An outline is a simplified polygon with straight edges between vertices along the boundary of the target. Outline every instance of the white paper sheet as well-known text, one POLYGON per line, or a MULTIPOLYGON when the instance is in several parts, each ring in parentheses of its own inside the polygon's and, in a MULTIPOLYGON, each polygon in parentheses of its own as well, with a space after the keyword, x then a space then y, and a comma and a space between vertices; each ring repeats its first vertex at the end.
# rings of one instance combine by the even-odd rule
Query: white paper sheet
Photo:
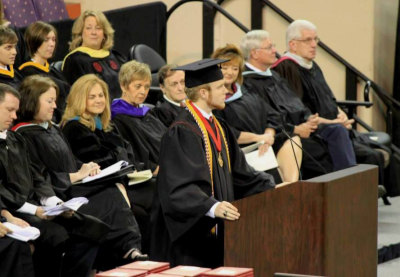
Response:
POLYGON ((77 197, 69 200, 59 205, 52 207, 43 207, 45 211, 44 215, 51 216, 56 216, 66 211, 71 210, 75 211, 79 209, 83 204, 87 204, 89 202, 87 198, 83 197, 77 197))
POLYGON ((34 240, 38 238, 40 235, 40 230, 36 228, 31 226, 23 228, 9 222, 4 222, 3 225, 4 225, 8 228, 14 232, 6 234, 8 236, 15 239, 26 242, 30 240, 34 240))

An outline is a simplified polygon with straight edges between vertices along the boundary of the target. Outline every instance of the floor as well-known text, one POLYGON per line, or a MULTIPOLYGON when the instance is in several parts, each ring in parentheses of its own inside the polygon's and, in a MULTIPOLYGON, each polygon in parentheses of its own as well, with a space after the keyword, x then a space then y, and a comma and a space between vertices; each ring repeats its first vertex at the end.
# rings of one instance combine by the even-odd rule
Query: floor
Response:
MULTIPOLYGON (((393 198, 389 198, 392 204, 391 206, 385 206, 381 200, 379 200, 378 205, 378 249, 384 246, 400 242, 400 197, 393 198)), ((397 258, 384 263, 378 265, 378 277, 393 277, 400 276, 400 258, 397 258)))

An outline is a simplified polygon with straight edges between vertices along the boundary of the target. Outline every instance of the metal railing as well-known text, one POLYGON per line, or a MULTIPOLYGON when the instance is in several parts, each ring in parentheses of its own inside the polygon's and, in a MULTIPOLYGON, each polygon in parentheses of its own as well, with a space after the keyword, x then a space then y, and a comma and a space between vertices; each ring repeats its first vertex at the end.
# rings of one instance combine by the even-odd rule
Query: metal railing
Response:
MULTIPOLYGON (((355 90, 357 81, 362 80, 366 82, 367 86, 372 88, 375 94, 383 103, 387 109, 386 114, 387 132, 391 135, 392 117, 392 110, 400 110, 400 102, 395 99, 384 89, 343 58, 324 43, 321 40, 318 45, 335 59, 345 66, 346 70, 346 90, 350 89, 355 90)), ((167 21, 173 12, 182 5, 191 2, 203 2, 203 14, 208 13, 209 18, 203 17, 203 57, 209 57, 213 50, 214 33, 211 27, 213 27, 213 22, 217 11, 226 17, 230 21, 244 32, 251 31, 223 8, 220 6, 225 0, 218 0, 217 3, 209 0, 183 0, 174 4, 167 12, 167 21), (207 26, 204 22, 208 20, 208 33, 204 31, 207 26), (214 13, 211 13, 205 9, 213 9, 214 13)), ((257 13, 262 16, 261 8, 265 5, 282 17, 289 23, 290 23, 294 20, 269 0, 252 0, 252 28, 261 28, 262 18, 257 18, 257 13)), ((351 93, 346 93, 348 98, 351 100, 355 100, 355 92, 351 93)), ((368 129, 371 130, 370 126, 368 129)))

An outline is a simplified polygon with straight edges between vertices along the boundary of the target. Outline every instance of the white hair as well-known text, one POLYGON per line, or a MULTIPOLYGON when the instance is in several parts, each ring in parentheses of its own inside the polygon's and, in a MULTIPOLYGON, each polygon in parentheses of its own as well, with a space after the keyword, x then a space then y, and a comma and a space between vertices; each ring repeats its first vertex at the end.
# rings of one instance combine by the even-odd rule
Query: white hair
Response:
POLYGON ((244 57, 246 61, 249 59, 251 50, 261 47, 262 41, 263 41, 270 38, 269 32, 268 32, 264 30, 253 30, 249 32, 242 38, 242 39, 240 43, 240 47, 242 51, 244 57))
POLYGON ((310 30, 317 31, 317 29, 315 25, 309 21, 305 20, 294 20, 288 27, 286 31, 286 40, 287 50, 289 50, 289 42, 294 39, 300 39, 302 36, 301 32, 304 30, 310 30))

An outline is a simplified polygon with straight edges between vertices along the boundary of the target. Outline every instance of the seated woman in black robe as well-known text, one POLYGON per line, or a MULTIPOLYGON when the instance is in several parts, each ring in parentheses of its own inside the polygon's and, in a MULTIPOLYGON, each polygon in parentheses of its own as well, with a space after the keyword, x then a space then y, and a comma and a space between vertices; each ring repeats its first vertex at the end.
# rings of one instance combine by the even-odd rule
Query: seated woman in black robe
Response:
POLYGON ((62 70, 65 76, 71 85, 81 76, 90 73, 96 74, 104 80, 109 85, 110 101, 121 96, 121 90, 118 81, 118 74, 120 67, 127 59, 115 51, 111 50, 113 46, 114 31, 111 25, 103 13, 99 11, 84 11, 75 21, 72 28, 72 39, 70 43, 70 52, 65 58, 62 66, 62 70))
MULTIPOLYGON (((228 59, 229 61, 222 64, 221 69, 224 77, 225 87, 229 92, 226 96, 225 105, 225 109, 215 111, 215 115, 223 117, 238 133, 238 144, 246 144, 255 142, 264 141, 264 144, 260 148, 260 153, 264 152, 271 146, 276 154, 277 159, 282 175, 283 182, 293 182, 299 180, 299 169, 302 159, 302 150, 298 147, 292 148, 290 140, 282 133, 276 134, 276 129, 278 129, 280 124, 279 115, 265 102, 255 94, 250 94, 241 84, 243 80, 242 73, 244 65, 243 57, 240 50, 234 44, 228 44, 227 46, 217 49, 212 55, 213 58, 228 59)), ((299 145, 301 145, 300 139, 297 135, 291 138, 299 145)))
POLYGON ((154 175, 157 175, 158 169, 159 152, 162 137, 167 129, 163 123, 151 112, 150 108, 143 104, 148 94, 151 82, 151 73, 148 65, 135 61, 130 61, 122 66, 119 76, 120 83, 123 93, 121 98, 113 101, 111 107, 112 119, 120 131, 122 136, 134 147, 135 155, 139 161, 143 162, 145 167, 152 170, 154 175))
MULTIPOLYGON (((26 140, 32 162, 32 171, 36 173, 35 182, 49 184, 60 198, 65 201, 71 197, 84 196, 89 199, 89 203, 80 207, 79 212, 95 216, 109 225, 110 230, 100 246, 96 269, 107 269, 143 257, 139 249, 141 238, 136 221, 123 195, 113 182, 108 181, 84 184, 72 184, 90 175, 97 173, 99 168, 96 163, 89 161, 85 165, 75 159, 68 144, 59 128, 51 124, 51 119, 54 113, 57 90, 57 86, 50 78, 37 75, 26 77, 21 86, 20 90, 23 96, 21 102, 19 113, 19 123, 13 128, 18 134, 22 134, 26 140)), ((78 86, 78 94, 82 92, 78 86)))
MULTIPOLYGON (((122 135, 132 146, 137 160, 143 163, 144 168, 149 169, 153 172, 153 176, 158 175, 161 139, 167 129, 163 122, 153 112, 153 110, 143 104, 147 96, 151 82, 151 73, 148 65, 134 61, 130 61, 122 66, 119 75, 119 79, 122 91, 122 97, 113 101, 111 108, 113 122, 118 128, 122 135)), ((133 186, 128 191, 136 206, 143 208, 140 218, 139 225, 144 232, 148 229, 155 186, 155 177, 152 180, 141 186, 133 186)), ((148 246, 149 239, 147 236, 144 241, 148 246)), ((135 211, 137 215, 139 211, 135 211)))
MULTIPOLYGON (((93 74, 89 74, 82 77, 77 80, 71 90, 62 123, 63 127, 62 131, 69 142, 71 146, 72 151, 78 159, 84 162, 95 161, 103 168, 121 160, 127 161, 135 165, 137 169, 142 169, 133 152, 130 144, 120 135, 117 127, 112 125, 110 121, 111 117, 107 86, 103 80, 93 74), (106 98, 107 103, 103 103, 106 98)), ((143 236, 142 241, 142 246, 145 250, 147 233, 143 227, 147 225, 151 203, 153 196, 153 183, 147 184, 132 186, 128 188, 128 198, 133 200, 131 207, 139 224, 140 229, 143 236), (142 188, 146 191, 138 192, 135 190, 142 188)), ((126 180, 121 180, 121 183, 127 184, 126 180)))
POLYGON ((57 30, 51 25, 41 21, 36 21, 27 28, 25 32, 25 40, 30 57, 31 60, 24 63, 18 68, 22 76, 26 77, 31 75, 38 74, 49 77, 56 83, 59 89, 59 94, 57 98, 57 107, 55 111, 53 121, 58 122, 60 121, 65 107, 65 101, 70 89, 70 86, 61 72, 54 68, 49 66, 48 60, 52 57, 55 52, 57 41, 57 30))

